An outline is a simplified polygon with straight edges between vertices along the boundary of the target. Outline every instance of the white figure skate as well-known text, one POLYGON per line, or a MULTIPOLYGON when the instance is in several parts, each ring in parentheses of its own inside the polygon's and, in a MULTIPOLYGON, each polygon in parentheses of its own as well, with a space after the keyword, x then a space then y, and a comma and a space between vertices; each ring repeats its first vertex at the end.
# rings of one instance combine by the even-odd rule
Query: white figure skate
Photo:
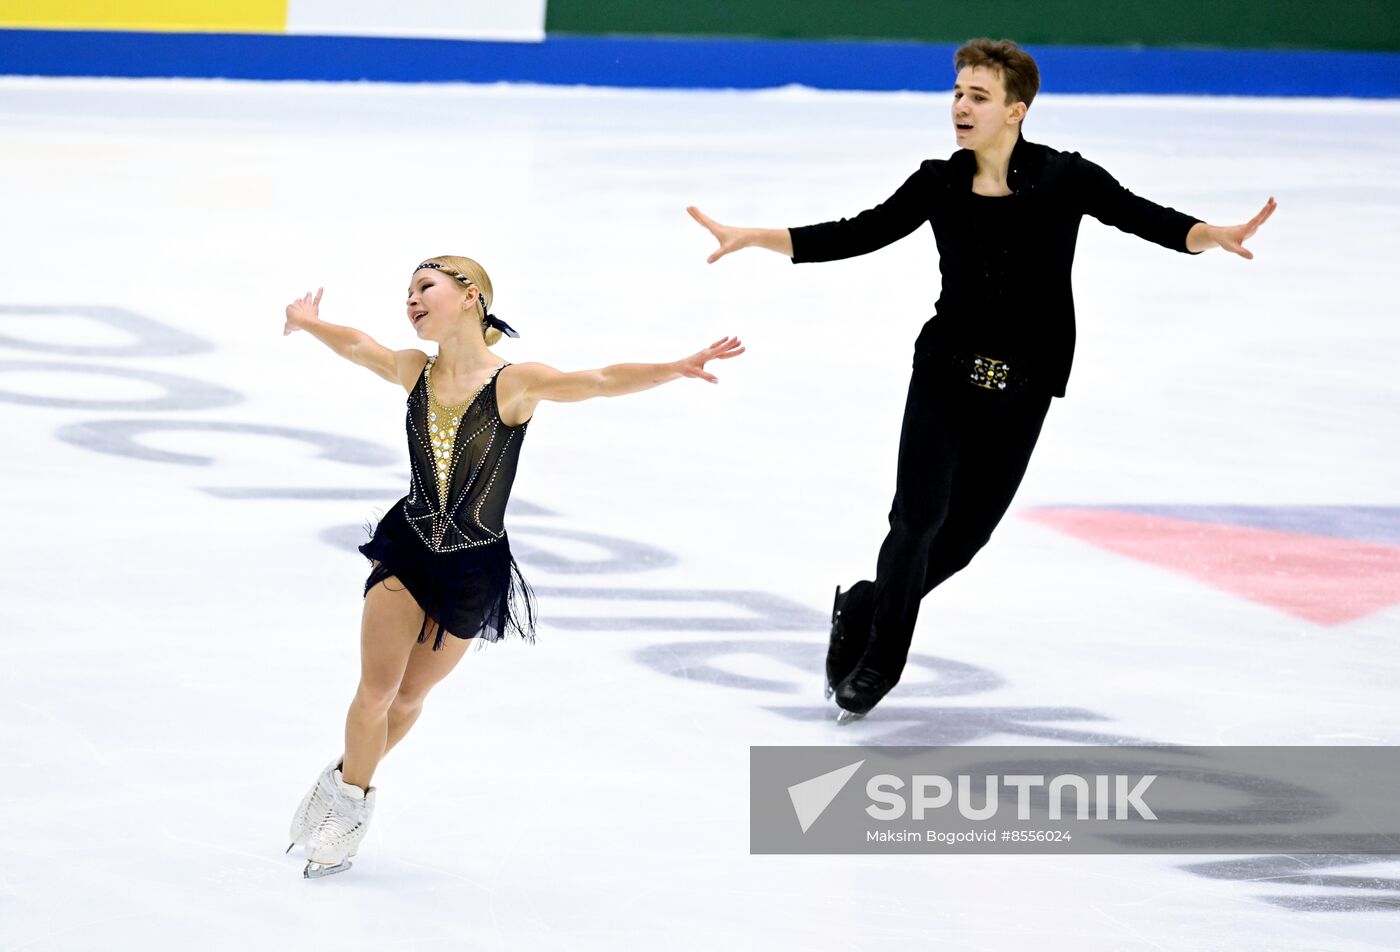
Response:
POLYGON ((320 821, 330 810, 336 794, 335 773, 342 763, 342 758, 338 757, 321 772, 316 781, 300 803, 292 819, 289 832, 291 842, 285 852, 289 853, 294 846, 305 843, 307 838, 320 821))
POLYGON ((333 771, 336 791, 330 810, 309 833, 306 846, 307 865, 304 870, 304 879, 319 878, 346 871, 353 866, 349 859, 355 855, 366 832, 374 808, 377 787, 370 787, 367 792, 344 781, 339 769, 333 771))

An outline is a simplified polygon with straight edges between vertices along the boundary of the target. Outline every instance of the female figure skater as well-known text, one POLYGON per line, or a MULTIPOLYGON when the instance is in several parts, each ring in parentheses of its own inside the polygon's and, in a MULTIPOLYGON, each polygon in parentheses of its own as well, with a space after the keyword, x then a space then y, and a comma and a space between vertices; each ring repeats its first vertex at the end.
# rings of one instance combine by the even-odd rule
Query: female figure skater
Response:
POLYGON ((1036 62, 1013 42, 978 39, 957 50, 951 117, 959 150, 946 160, 926 160, 887 201, 852 218, 791 229, 739 228, 718 224, 693 207, 688 212, 720 242, 709 262, 742 248, 759 247, 782 253, 796 263, 842 259, 872 252, 910 234, 926 221, 933 227, 943 285, 934 316, 919 334, 902 427, 890 529, 879 551, 875 577, 836 593, 826 665, 827 697, 835 696, 842 723, 864 715, 897 683, 904 668, 922 596, 968 564, 1006 512, 1026 469, 1052 396, 1064 396, 1076 336, 1070 274, 1079 223, 1083 214, 1176 251, 1198 253, 1218 246, 1250 260, 1244 244, 1276 209, 1273 197, 1247 224, 1216 227, 1129 193, 1103 168, 1073 153, 1026 142, 1020 129, 1040 83, 1036 62))
POLYGON ((738 339, 727 337, 686 358, 666 364, 622 364, 568 374, 538 363, 509 364, 488 349, 504 334, 515 337, 515 331, 490 312, 494 289, 484 269, 472 259, 451 256, 428 259, 415 268, 407 294, 406 315, 419 338, 439 344, 435 357, 416 349, 390 350, 360 331, 319 320, 320 290, 287 305, 284 335, 303 329, 340 355, 407 390, 407 433, 411 472, 410 492, 389 510, 361 551, 373 563, 365 588, 361 635, 361 677, 346 719, 344 755, 327 766, 297 809, 291 825, 292 845, 306 843, 307 879, 347 870, 371 819, 377 789, 369 784, 378 763, 418 719, 426 694, 453 669, 473 640, 498 641, 511 629, 533 642, 534 617, 530 594, 511 556, 503 518, 526 428, 540 401, 568 402, 640 392, 686 376, 717 383, 704 367, 710 360, 735 358, 745 350, 738 339))

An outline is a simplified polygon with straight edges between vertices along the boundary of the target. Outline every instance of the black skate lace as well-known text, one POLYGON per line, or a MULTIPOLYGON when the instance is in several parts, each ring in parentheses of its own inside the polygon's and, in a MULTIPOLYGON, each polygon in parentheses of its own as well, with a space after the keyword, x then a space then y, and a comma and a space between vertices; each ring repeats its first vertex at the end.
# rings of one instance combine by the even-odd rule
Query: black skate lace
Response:
POLYGON ((887 683, 887 679, 877 670, 869 667, 863 667, 851 674, 850 685, 860 691, 871 691, 881 688, 887 683))

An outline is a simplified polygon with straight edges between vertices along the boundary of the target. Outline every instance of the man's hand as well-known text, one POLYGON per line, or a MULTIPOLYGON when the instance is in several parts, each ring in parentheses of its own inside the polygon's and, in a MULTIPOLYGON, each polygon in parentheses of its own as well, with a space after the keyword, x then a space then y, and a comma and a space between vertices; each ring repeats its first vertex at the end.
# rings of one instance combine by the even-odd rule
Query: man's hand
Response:
POLYGON ((1245 224, 1233 226, 1216 226, 1199 223, 1192 228, 1187 237, 1187 250, 1194 252, 1204 251, 1217 246, 1249 260, 1253 259, 1253 253, 1243 246, 1243 242, 1253 236, 1260 226, 1269 219, 1277 207, 1275 199, 1271 196, 1265 205, 1257 215, 1245 224))
POLYGON ((713 263, 731 252, 753 246, 765 248, 791 257, 793 253, 791 238, 788 229, 743 228, 723 225, 711 219, 694 206, 688 206, 687 211, 693 219, 710 232, 719 243, 719 248, 708 257, 707 263, 713 263))

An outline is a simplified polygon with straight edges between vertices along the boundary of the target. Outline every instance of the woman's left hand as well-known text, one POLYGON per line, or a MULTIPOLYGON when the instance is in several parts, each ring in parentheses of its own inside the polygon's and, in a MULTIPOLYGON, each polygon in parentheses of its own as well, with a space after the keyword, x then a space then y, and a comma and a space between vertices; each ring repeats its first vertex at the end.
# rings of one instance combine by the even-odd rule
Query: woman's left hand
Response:
POLYGON ((314 296, 309 292, 302 298, 295 300, 286 307, 286 322, 284 326, 284 336, 303 329, 319 320, 319 305, 324 289, 320 288, 315 292, 314 296))
POLYGON ((705 371, 705 364, 711 360, 724 360, 739 356, 745 349, 738 337, 726 337, 695 354, 676 362, 675 366, 682 376, 699 378, 711 383, 718 383, 717 378, 705 371))

